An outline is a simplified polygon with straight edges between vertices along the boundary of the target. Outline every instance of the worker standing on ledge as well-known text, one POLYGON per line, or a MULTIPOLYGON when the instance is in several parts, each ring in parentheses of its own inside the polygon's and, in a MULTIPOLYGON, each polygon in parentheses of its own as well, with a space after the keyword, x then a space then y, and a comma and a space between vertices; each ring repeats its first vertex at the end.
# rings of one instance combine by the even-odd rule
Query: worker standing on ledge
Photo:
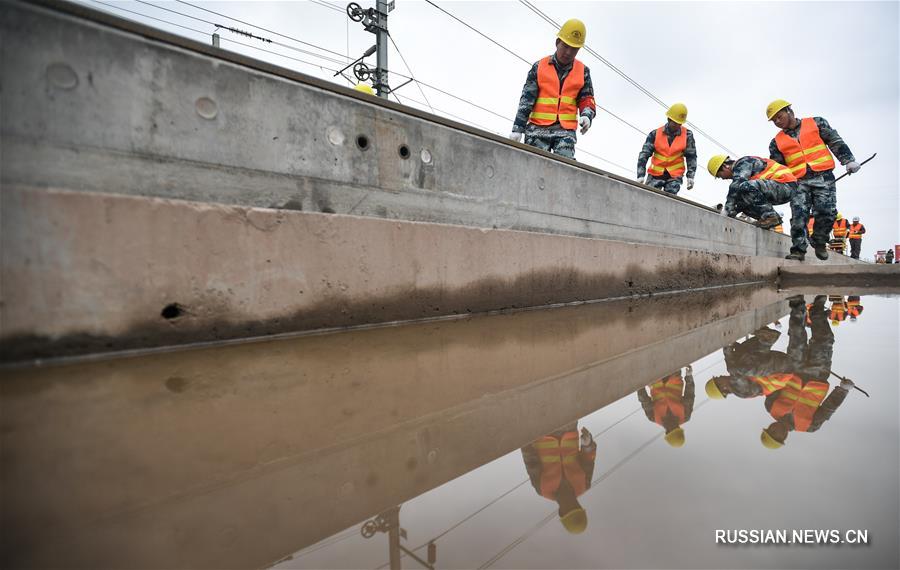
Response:
POLYGON ((861 248, 861 242, 862 236, 866 231, 865 226, 860 223, 860 217, 854 216, 849 231, 849 240, 851 252, 851 258, 859 259, 861 248))
MULTIPOLYGON (((708 172, 716 178, 731 179, 725 206, 725 213, 731 218, 743 213, 757 219, 756 225, 763 228, 772 228, 781 224, 782 220, 772 206, 791 202, 794 210, 794 201, 798 186, 797 180, 786 167, 771 160, 758 157, 746 156, 733 161, 726 155, 715 155, 708 162, 708 172)), ((806 217, 797 219, 795 215, 792 219, 792 235, 796 224, 800 224, 801 230, 806 217)))
POLYGON ((806 220, 811 214, 815 219, 813 234, 807 236, 802 227, 792 222, 792 250, 785 258, 803 261, 808 241, 812 244, 817 258, 824 260, 828 258, 827 244, 837 210, 835 179, 832 173, 835 164, 832 153, 845 165, 848 175, 857 172, 860 167, 849 148, 837 132, 821 117, 797 119, 788 101, 779 99, 770 103, 766 109, 767 119, 771 121, 781 130, 769 144, 770 159, 787 166, 799 181, 798 198, 792 202, 792 219, 806 220))
POLYGON ((655 188, 660 189, 672 194, 677 194, 681 188, 683 177, 687 177, 687 189, 692 190, 697 164, 697 156, 693 133, 682 125, 686 122, 688 112, 684 103, 674 103, 666 113, 668 120, 666 124, 650 132, 639 154, 637 168, 637 179, 655 188), (650 163, 645 179, 645 168, 649 158, 650 163))
POLYGON ((563 24, 557 36, 555 53, 542 59, 534 64, 528 74, 521 96, 510 139, 521 143, 524 135, 525 144, 569 158, 574 158, 577 127, 583 135, 588 131, 596 114, 593 89, 588 67, 575 58, 580 48, 584 46, 586 34, 585 25, 580 20, 570 19, 563 24))
POLYGON ((847 219, 843 217, 841 213, 838 212, 834 221, 832 231, 832 238, 828 245, 829 249, 836 252, 836 253, 843 254, 845 249, 845 240, 849 233, 849 225, 847 219))

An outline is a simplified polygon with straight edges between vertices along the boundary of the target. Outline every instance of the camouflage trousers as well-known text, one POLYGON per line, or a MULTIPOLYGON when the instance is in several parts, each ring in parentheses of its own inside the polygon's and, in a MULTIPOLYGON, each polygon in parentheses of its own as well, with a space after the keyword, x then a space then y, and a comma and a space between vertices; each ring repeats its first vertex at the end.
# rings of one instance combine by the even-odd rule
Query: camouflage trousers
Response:
POLYGON ((648 180, 647 185, 674 195, 677 195, 681 187, 683 180, 683 176, 668 178, 669 179, 655 177, 651 175, 648 180))
POLYGON ((811 378, 823 381, 828 380, 832 363, 834 336, 832 329, 828 322, 824 296, 817 296, 809 309, 801 303, 792 304, 789 322, 789 340, 786 352, 794 371, 807 379, 811 378), (807 311, 810 320, 811 340, 807 334, 806 323, 807 311))
POLYGON ((564 129, 558 124, 552 125, 548 127, 539 126, 529 123, 526 127, 524 139, 524 143, 548 152, 552 152, 561 156, 574 159, 576 139, 576 131, 564 129))
POLYGON ((758 179, 749 181, 742 185, 744 189, 729 197, 729 201, 733 199, 735 212, 743 213, 758 220, 767 217, 778 215, 772 206, 789 203, 797 190, 797 183, 782 183, 771 180, 758 179))
POLYGON ((792 252, 805 252, 807 248, 807 241, 814 246, 818 245, 823 246, 829 242, 829 238, 837 212, 836 201, 836 188, 833 176, 829 174, 813 176, 800 180, 798 191, 794 193, 791 202, 792 219, 791 224, 792 252), (810 216, 816 217, 812 235, 807 236, 807 223, 810 216))

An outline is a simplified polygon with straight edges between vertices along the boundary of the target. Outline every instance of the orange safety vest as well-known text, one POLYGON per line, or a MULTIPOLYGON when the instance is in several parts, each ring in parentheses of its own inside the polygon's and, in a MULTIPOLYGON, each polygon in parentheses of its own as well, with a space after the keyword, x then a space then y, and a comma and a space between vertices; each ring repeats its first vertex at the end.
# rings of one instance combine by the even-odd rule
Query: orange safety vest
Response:
POLYGON ((540 485, 541 495, 549 499, 554 500, 564 475, 578 497, 587 490, 588 484, 587 477, 578 460, 579 444, 579 436, 577 432, 572 431, 563 433, 561 440, 549 435, 543 437, 534 443, 542 464, 540 485))
POLYGON ((829 319, 833 321, 840 322, 844 321, 846 318, 846 306, 842 303, 833 303, 829 315, 829 319))
POLYGON ((849 239, 861 239, 862 235, 861 231, 863 228, 863 224, 851 224, 849 231, 849 239))
POLYGON ((814 171, 818 172, 834 170, 835 163, 829 149, 822 139, 817 125, 813 118, 803 118, 800 123, 799 140, 792 138, 781 130, 775 137, 776 145, 785 158, 786 165, 797 178, 803 177, 807 171, 807 165, 814 171))
POLYGON ((796 182, 798 180, 787 167, 773 160, 760 157, 754 157, 765 161, 766 167, 760 172, 752 176, 750 180, 762 179, 765 180, 773 180, 782 183, 796 182))
POLYGON ((751 380, 759 385, 762 389, 765 396, 767 396, 784 388, 788 381, 796 375, 784 373, 777 373, 766 376, 752 376, 751 380))
POLYGON ((804 385, 799 377, 795 375, 788 375, 792 376, 787 381, 779 396, 770 409, 770 413, 777 421, 789 413, 793 414, 795 430, 803 432, 807 431, 811 425, 815 413, 828 392, 829 384, 825 382, 813 380, 808 382, 804 385))
POLYGON ((541 126, 547 126, 552 125, 558 121, 564 129, 575 130, 578 125, 578 115, 577 98, 585 82, 584 64, 576 59, 569 73, 566 77, 561 88, 556 68, 550 63, 551 55, 541 59, 538 65, 538 96, 529 117, 529 122, 541 126))
POLYGON ((845 217, 839 220, 835 220, 833 224, 833 236, 836 238, 843 238, 847 235, 848 231, 848 223, 845 217))
POLYGON ((678 418, 678 425, 684 424, 685 418, 685 413, 682 393, 684 382, 679 374, 674 374, 664 379, 661 379, 650 386, 651 390, 651 399, 654 409, 654 421, 658 424, 662 426, 664 417, 670 412, 678 418))
POLYGON ((784 229, 782 224, 778 224, 773 228, 771 229, 775 232, 785 234, 784 229))
POLYGON ((671 177, 678 177, 683 175, 686 170, 684 154, 687 144, 687 129, 680 127, 680 133, 674 137, 670 146, 664 126, 656 130, 654 145, 654 150, 648 172, 655 177, 662 177, 667 170, 671 177))
POLYGON ((809 235, 813 234, 814 228, 814 217, 810 217, 807 225, 808 233, 809 235))

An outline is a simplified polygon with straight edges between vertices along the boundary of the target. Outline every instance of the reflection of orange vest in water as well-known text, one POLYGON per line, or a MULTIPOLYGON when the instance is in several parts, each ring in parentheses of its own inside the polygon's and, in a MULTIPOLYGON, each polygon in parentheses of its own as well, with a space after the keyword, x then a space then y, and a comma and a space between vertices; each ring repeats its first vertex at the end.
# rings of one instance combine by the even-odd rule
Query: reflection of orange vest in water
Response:
POLYGON ((654 409, 654 420, 658 425, 663 425, 663 419, 669 411, 677 417, 679 426, 685 422, 685 412, 682 393, 684 382, 679 374, 674 374, 665 379, 662 379, 652 384, 650 393, 654 409))
POLYGON ((843 302, 832 303, 832 304, 829 316, 829 320, 841 322, 846 319, 846 307, 843 302))
POLYGON ((550 126, 558 121, 563 129, 574 130, 578 127, 578 96, 585 82, 585 69, 583 63, 576 59, 573 64, 561 87, 556 67, 551 63, 551 56, 547 56, 538 63, 537 77, 539 90, 536 101, 529 116, 529 122, 541 126, 550 126))
POLYGON ((810 217, 808 221, 807 226, 808 234, 812 236, 814 229, 814 217, 810 217))
POLYGON ((781 373, 777 373, 766 376, 754 376, 750 379, 762 388, 765 397, 783 388, 786 384, 795 375, 791 374, 781 373))
POLYGON ((579 436, 577 432, 572 431, 563 433, 561 440, 549 435, 543 437, 533 444, 537 451, 542 465, 540 484, 541 495, 549 499, 554 500, 561 483, 563 475, 572 487, 576 496, 582 495, 587 489, 588 484, 586 475, 579 461, 579 436))
POLYGON ((847 311, 851 317, 858 317, 861 312, 863 311, 863 307, 860 303, 859 297, 849 297, 846 304, 847 311))
POLYGON ((779 420, 789 413, 793 414, 795 430, 803 432, 808 431, 816 411, 825 397, 829 388, 829 383, 813 380, 808 382, 804 385, 799 377, 795 375, 787 375, 791 378, 786 379, 785 387, 781 391, 779 396, 772 406, 770 412, 775 419, 779 420))

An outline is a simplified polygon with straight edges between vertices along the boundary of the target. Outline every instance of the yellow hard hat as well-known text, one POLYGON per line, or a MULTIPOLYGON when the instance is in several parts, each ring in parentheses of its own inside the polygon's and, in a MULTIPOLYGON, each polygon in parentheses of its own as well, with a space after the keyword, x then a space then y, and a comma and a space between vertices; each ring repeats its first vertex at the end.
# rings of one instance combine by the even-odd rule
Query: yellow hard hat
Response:
POLYGON ((354 88, 355 90, 371 95, 375 95, 374 90, 369 85, 361 83, 358 83, 354 88))
POLYGON ((665 434, 664 440, 672 447, 679 448, 683 446, 685 442, 685 438, 683 428, 679 427, 665 434))
POLYGON ((769 449, 777 449, 785 445, 775 439, 768 433, 766 429, 763 429, 761 435, 761 442, 763 446, 769 449))
POLYGON ((708 163, 708 171, 713 177, 717 177, 717 174, 722 165, 729 159, 728 155, 720 154, 721 155, 716 155, 711 158, 708 163))
POLYGON ((580 48, 584 46, 586 35, 586 29, 584 24, 581 20, 575 19, 569 19, 561 27, 557 37, 569 46, 576 48, 580 48))
POLYGON ((676 103, 671 105, 666 114, 667 117, 672 120, 679 124, 684 124, 687 118, 688 111, 686 106, 682 103, 676 103))
POLYGON ((585 510, 582 508, 577 508, 560 517, 560 520, 565 529, 572 534, 579 534, 585 531, 588 522, 585 510))
POLYGON ((842 214, 839 211, 836 215, 836 220, 839 220, 843 218, 842 214))
POLYGON ((710 379, 705 386, 706 393, 710 399, 717 400, 721 400, 725 399, 725 395, 721 391, 714 379, 710 379))
POLYGON ((781 110, 791 105, 791 103, 785 100, 781 99, 776 99, 767 106, 766 111, 767 119, 770 120, 781 110))

